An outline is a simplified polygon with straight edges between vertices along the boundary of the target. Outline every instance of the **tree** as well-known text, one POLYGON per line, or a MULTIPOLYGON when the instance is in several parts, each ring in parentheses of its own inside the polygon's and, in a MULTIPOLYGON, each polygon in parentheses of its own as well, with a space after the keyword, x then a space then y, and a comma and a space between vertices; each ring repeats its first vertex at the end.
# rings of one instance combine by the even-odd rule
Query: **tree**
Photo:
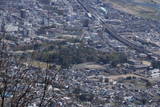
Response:
POLYGON ((29 65, 30 64, 25 64, 20 60, 23 60, 19 57, 14 56, 8 52, 7 47, 7 43, 6 45, 4 41, 5 35, 5 28, 3 32, 2 30, 2 36, 0 39, 0 107, 26 107, 33 104, 34 103, 40 107, 43 107, 48 105, 53 102, 54 102, 54 92, 51 88, 49 89, 48 90, 49 85, 50 87, 54 87, 55 79, 56 76, 59 71, 54 69, 55 68, 49 69, 49 63, 47 69, 35 68, 29 65))
POLYGON ((153 67, 156 68, 160 69, 160 61, 153 61, 152 64, 153 67))

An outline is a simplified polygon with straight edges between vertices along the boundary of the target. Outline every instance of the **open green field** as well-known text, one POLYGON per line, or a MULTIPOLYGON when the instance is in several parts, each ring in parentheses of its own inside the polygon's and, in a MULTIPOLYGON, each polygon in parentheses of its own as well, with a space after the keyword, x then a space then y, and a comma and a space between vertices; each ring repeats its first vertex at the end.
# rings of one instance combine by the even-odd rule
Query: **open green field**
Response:
POLYGON ((129 13, 134 15, 139 16, 146 18, 150 18, 155 20, 159 20, 160 18, 160 0, 102 0, 108 3, 112 4, 113 8, 129 13))

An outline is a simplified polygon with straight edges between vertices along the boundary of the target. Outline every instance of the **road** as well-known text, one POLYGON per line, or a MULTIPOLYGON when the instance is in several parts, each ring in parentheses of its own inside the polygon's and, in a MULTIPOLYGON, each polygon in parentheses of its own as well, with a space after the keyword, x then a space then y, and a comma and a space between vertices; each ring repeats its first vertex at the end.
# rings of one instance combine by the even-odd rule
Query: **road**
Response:
MULTIPOLYGON (((154 53, 144 48, 143 47, 131 42, 127 39, 124 38, 117 34, 117 33, 111 25, 110 26, 108 25, 107 24, 102 17, 103 16, 99 16, 99 14, 96 14, 95 11, 90 11, 93 10, 88 7, 89 5, 90 4, 93 4, 88 2, 91 2, 89 1, 91 0, 87 0, 88 5, 86 6, 81 0, 76 0, 79 5, 83 8, 85 12, 91 14, 93 18, 94 17, 96 19, 98 19, 105 29, 106 34, 107 33, 115 39, 119 41, 125 45, 141 53, 144 53, 148 55, 149 56, 154 56, 160 58, 160 55, 154 53)), ((92 6, 89 7, 93 8, 92 6)), ((95 8, 94 10, 96 10, 95 8)))

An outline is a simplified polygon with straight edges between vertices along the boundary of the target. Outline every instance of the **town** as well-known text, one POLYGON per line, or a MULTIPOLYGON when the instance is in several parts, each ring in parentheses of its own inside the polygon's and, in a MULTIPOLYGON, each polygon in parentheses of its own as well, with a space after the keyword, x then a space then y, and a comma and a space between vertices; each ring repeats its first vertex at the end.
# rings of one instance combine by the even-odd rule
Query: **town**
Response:
POLYGON ((133 15, 119 10, 112 7, 112 5, 102 0, 1 0, 0 3, 0 103, 0 107, 158 107, 160 103, 160 25, 160 21, 133 15))

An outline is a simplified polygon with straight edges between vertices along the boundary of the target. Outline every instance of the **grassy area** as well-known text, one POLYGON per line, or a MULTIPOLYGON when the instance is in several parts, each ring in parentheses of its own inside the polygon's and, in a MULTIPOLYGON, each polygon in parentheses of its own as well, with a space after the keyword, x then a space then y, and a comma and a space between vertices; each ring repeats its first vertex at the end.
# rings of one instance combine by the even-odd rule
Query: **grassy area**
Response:
POLYGON ((54 69, 58 70, 62 67, 58 65, 54 65, 50 63, 42 62, 34 60, 30 60, 30 61, 25 62, 25 64, 28 64, 34 67, 44 69, 48 69, 52 67, 54 67, 54 69))
POLYGON ((86 69, 92 69, 101 70, 105 70, 105 67, 102 65, 97 64, 93 63, 81 63, 83 64, 78 64, 73 66, 73 69, 83 69, 81 70, 86 69))
MULTIPOLYGON (((121 80, 118 82, 130 85, 132 84, 133 85, 137 88, 135 89, 145 89, 151 87, 153 83, 153 81, 147 78, 142 77, 134 74, 129 74, 125 75, 120 75, 121 79, 122 77, 125 78, 121 80)), ((119 76, 117 76, 112 78, 116 79, 114 78, 119 78, 119 76)))
POLYGON ((160 18, 160 1, 158 0, 102 0, 108 3, 112 4, 113 8, 115 8, 121 11, 123 11, 134 15, 139 16, 146 18, 157 20, 159 20, 160 18))
POLYGON ((34 61, 28 61, 27 63, 32 66, 35 67, 42 68, 46 68, 44 69, 50 68, 48 67, 53 65, 51 64, 47 64, 46 62, 42 62, 33 60, 34 61))
POLYGON ((139 76, 135 74, 126 74, 122 75, 112 75, 107 78, 114 80, 117 80, 121 78, 133 77, 138 78, 145 78, 140 76, 139 76))

